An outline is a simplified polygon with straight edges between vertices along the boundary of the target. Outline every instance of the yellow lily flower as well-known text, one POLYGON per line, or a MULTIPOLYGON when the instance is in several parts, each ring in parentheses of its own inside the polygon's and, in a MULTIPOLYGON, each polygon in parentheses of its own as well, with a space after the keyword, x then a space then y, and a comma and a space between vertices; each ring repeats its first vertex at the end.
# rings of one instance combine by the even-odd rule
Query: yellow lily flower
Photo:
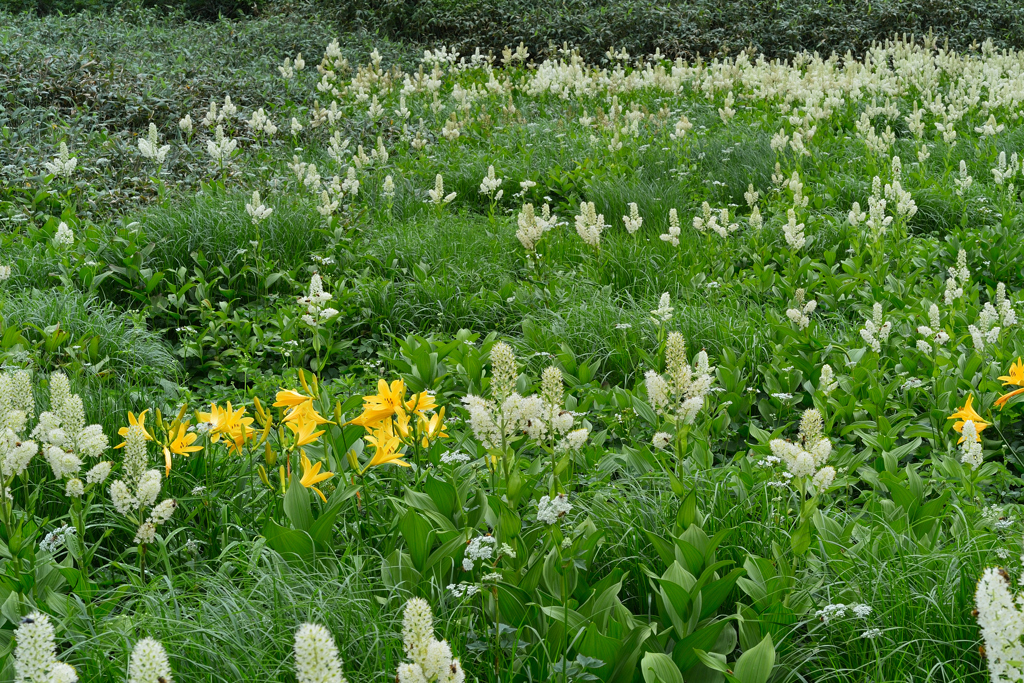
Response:
POLYGON ((188 457, 191 453, 201 451, 203 447, 191 445, 197 440, 198 436, 194 433, 188 433, 189 421, 185 421, 179 425, 177 433, 172 435, 171 442, 163 447, 163 451, 165 458, 166 472, 165 476, 169 476, 172 466, 172 454, 188 457))
POLYGON ((393 415, 405 413, 403 403, 405 392, 404 380, 395 380, 390 385, 382 378, 378 383, 378 394, 363 397, 364 402, 362 415, 350 421, 349 423, 368 428, 393 415))
POLYGON ((322 465, 322 461, 312 464, 304 451, 300 451, 300 462, 302 470, 302 476, 299 482, 305 487, 311 489, 316 492, 324 503, 326 503, 326 497, 315 485, 334 476, 334 473, 328 471, 320 472, 322 465))
POLYGON ((411 436, 410 418, 409 414, 406 413, 396 414, 393 422, 395 431, 403 440, 407 440, 411 436))
POLYGON ((429 422, 424 416, 420 415, 421 432, 423 433, 422 444, 423 448, 428 448, 430 444, 440 438, 447 438, 446 427, 443 421, 444 419, 445 407, 442 406, 437 413, 430 417, 429 422))
POLYGON ((426 391, 424 391, 412 396, 405 404, 406 410, 411 413, 417 413, 421 415, 426 412, 435 409, 438 405, 431 394, 426 391))
POLYGON ((1000 376, 998 379, 1002 381, 1004 386, 1014 385, 1020 387, 1022 387, 1001 396, 995 401, 995 405, 1001 410, 1011 398, 1024 393, 1024 364, 1019 356, 1017 361, 1011 365, 1008 376, 1000 376))
POLYGON ((389 463, 409 468, 409 463, 401 459, 405 456, 398 449, 402 443, 400 437, 395 435, 388 422, 366 437, 366 441, 375 448, 375 453, 365 469, 372 467, 389 463))
POLYGON ((325 433, 323 430, 315 431, 317 424, 312 421, 305 421, 303 422, 290 422, 286 423, 288 427, 293 433, 296 439, 296 446, 300 446, 308 445, 315 442, 325 433))
POLYGON ((289 390, 281 389, 276 395, 276 400, 272 407, 294 407, 302 404, 308 401, 312 401, 312 397, 303 395, 293 390, 289 390))
POLYGON ((1000 376, 998 379, 1003 382, 1003 386, 1011 385, 1020 386, 1024 386, 1024 363, 1019 356, 1016 362, 1012 363, 1007 376, 1000 376))
POLYGON ((210 412, 197 412, 197 419, 203 422, 207 422, 211 424, 210 434, 212 443, 218 442, 222 436, 227 435, 235 444, 232 450, 240 447, 251 432, 250 427, 254 421, 252 417, 245 417, 245 407, 234 410, 231 402, 227 402, 225 409, 212 403, 210 412), (243 425, 245 429, 243 437, 243 425))
MULTIPOLYGON (((145 440, 153 440, 153 436, 145 429, 145 418, 150 409, 144 409, 137 417, 132 412, 128 412, 129 426, 137 426, 141 427, 145 436, 145 440)), ((129 427, 121 427, 118 432, 119 436, 126 439, 129 427)), ((117 449, 123 448, 127 443, 123 442, 115 447, 117 449)))
MULTIPOLYGON (((964 421, 970 420, 974 423, 978 436, 976 437, 978 442, 981 442, 980 433, 992 423, 984 421, 972 407, 973 395, 968 395, 964 406, 960 408, 947 419, 956 419, 961 421, 954 424, 954 430, 959 433, 963 432, 964 421)), ((961 436, 957 443, 962 443, 964 438, 961 436)))
POLYGON ((292 408, 282 420, 285 423, 295 422, 300 424, 306 422, 311 422, 317 425, 334 423, 318 414, 314 408, 311 399, 310 401, 299 404, 292 408))

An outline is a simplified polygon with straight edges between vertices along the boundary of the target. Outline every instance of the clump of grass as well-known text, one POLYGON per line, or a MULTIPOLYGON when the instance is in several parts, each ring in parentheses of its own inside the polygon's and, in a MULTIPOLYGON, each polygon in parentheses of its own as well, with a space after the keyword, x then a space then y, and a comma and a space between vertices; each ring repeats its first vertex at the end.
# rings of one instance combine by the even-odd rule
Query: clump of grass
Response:
POLYGON ((161 269, 167 268, 192 267, 195 263, 192 255, 200 251, 211 263, 228 265, 254 249, 252 242, 260 242, 264 250, 283 268, 293 268, 308 261, 310 253, 323 247, 327 240, 323 227, 323 219, 316 213, 287 201, 264 200, 275 208, 270 217, 256 226, 244 209, 249 197, 211 190, 182 201, 152 208, 137 219, 146 239, 159 245, 151 254, 151 266, 161 269))
POLYGON ((134 322, 111 304, 73 290, 52 289, 48 290, 21 290, 0 295, 0 311, 7 319, 42 330, 58 325, 74 340, 98 339, 99 355, 109 359, 107 366, 124 378, 175 378, 179 366, 164 340, 157 334, 134 322))

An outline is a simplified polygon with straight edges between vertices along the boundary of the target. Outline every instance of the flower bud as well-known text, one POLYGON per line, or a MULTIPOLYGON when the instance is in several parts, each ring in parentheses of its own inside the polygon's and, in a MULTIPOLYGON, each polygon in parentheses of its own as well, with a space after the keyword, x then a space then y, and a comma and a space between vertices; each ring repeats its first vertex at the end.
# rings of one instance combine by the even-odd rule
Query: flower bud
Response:
POLYGON ((262 482, 270 488, 273 489, 273 487, 270 482, 267 473, 265 469, 262 465, 258 465, 258 471, 259 477, 262 482))

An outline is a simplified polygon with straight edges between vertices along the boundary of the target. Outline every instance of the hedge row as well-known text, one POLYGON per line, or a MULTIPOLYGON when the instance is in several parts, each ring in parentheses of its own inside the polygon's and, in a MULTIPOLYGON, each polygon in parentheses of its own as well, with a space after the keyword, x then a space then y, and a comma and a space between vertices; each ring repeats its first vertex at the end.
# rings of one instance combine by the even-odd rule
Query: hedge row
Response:
POLYGON ((875 42, 903 33, 921 36, 932 31, 953 48, 964 49, 990 38, 1000 47, 1024 48, 1024 0, 558 0, 319 0, 321 8, 341 21, 354 21, 371 30, 380 30, 393 38, 428 43, 443 43, 469 54, 477 47, 499 53, 503 46, 524 43, 535 53, 567 43, 578 48, 588 60, 600 60, 611 45, 634 54, 650 54, 659 48, 664 55, 689 57, 733 54, 750 46, 770 57, 790 57, 802 50, 861 54, 875 42))

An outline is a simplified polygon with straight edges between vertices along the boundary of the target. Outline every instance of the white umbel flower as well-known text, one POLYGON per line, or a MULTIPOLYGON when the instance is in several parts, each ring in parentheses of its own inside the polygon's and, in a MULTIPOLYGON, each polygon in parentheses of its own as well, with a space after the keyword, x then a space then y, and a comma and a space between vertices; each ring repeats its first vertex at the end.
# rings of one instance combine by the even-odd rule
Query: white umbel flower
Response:
POLYGON ((538 505, 537 520, 549 525, 558 523, 560 519, 570 512, 574 507, 569 503, 567 494, 561 493, 552 498, 546 495, 541 498, 538 505))
POLYGON ((671 445, 673 438, 671 434, 664 432, 658 432, 653 435, 652 443, 653 447, 660 450, 665 450, 671 445))
POLYGON ((173 683, 170 665, 164 648, 160 642, 152 638, 147 637, 137 643, 133 649, 129 662, 128 673, 128 683, 173 683))
POLYGON ((326 628, 318 624, 306 623, 299 627, 295 636, 294 650, 296 662, 296 677, 299 683, 346 683, 341 671, 341 662, 336 645, 332 636, 326 628))

